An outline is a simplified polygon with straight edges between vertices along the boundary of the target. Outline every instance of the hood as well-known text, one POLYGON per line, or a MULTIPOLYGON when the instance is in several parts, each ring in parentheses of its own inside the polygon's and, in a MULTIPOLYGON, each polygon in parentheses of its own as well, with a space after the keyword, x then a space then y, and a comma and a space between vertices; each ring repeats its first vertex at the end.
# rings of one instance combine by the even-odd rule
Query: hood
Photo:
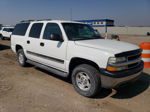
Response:
POLYGON ((92 39, 94 40, 89 40, 75 41, 75 44, 81 46, 92 48, 102 50, 107 52, 111 52, 111 53, 115 54, 123 52, 128 51, 139 49, 139 47, 135 45, 124 42, 112 40, 98 39, 92 39))

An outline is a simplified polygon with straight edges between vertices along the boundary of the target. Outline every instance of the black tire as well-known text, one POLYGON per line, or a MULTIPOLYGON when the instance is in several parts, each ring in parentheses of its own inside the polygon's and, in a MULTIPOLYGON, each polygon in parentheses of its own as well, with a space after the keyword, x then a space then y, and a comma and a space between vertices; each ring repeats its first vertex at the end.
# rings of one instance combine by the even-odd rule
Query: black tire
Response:
POLYGON ((24 53, 23 49, 19 49, 17 52, 17 60, 20 66, 24 67, 27 66, 27 62, 26 64, 27 59, 24 53))
POLYGON ((1 34, 1 40, 4 40, 5 39, 1 34))
POLYGON ((80 94, 86 97, 93 97, 97 95, 101 90, 101 86, 100 75, 99 71, 94 68, 93 66, 85 64, 83 64, 78 66, 73 70, 72 77, 72 83, 76 91, 80 94), (79 73, 83 73, 83 74, 85 73, 88 77, 89 78, 88 83, 90 83, 90 85, 91 85, 89 89, 85 90, 81 89, 81 87, 79 87, 79 85, 77 81, 78 80, 77 78, 79 73))

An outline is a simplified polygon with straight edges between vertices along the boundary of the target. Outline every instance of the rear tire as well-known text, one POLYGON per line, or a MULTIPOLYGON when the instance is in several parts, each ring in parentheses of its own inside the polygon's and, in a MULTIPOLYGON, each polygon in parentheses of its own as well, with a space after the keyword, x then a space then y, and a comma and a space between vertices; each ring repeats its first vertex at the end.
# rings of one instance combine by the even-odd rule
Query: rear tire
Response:
POLYGON ((27 59, 24 53, 23 49, 19 49, 17 52, 17 60, 20 66, 24 67, 27 66, 27 62, 26 64, 27 59))
POLYGON ((4 40, 5 39, 1 34, 1 40, 4 40))
POLYGON ((78 66, 73 70, 72 77, 72 83, 76 91, 80 94, 86 97, 93 97, 95 96, 100 92, 101 88, 100 74, 98 70, 95 70, 97 69, 93 67, 93 66, 85 64, 83 64, 78 66))

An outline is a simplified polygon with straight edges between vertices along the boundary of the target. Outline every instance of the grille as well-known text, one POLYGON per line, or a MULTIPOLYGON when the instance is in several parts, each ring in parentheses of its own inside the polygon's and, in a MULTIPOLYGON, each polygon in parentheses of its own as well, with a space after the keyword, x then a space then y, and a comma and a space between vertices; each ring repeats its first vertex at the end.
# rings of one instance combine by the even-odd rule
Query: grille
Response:
POLYGON ((131 56, 128 56, 128 61, 134 60, 140 58, 141 57, 141 53, 137 54, 135 54, 131 56))
MULTIPOLYGON (((139 53, 136 53, 132 55, 127 57, 128 61, 130 61, 138 59, 141 57, 141 52, 137 52, 139 53)), ((134 68, 138 66, 140 63, 139 62, 132 64, 128 65, 128 69, 134 68)))
MULTIPOLYGON (((141 55, 142 51, 141 49, 137 49, 137 50, 130 51, 121 53, 120 54, 116 54, 116 57, 126 57, 128 61, 131 61, 141 58, 142 53, 141 55)), ((138 66, 140 63, 141 62, 136 62, 128 65, 128 69, 134 68, 138 66)))
POLYGON ((138 63, 140 62, 128 65, 128 69, 134 68, 138 66, 140 63, 138 63))

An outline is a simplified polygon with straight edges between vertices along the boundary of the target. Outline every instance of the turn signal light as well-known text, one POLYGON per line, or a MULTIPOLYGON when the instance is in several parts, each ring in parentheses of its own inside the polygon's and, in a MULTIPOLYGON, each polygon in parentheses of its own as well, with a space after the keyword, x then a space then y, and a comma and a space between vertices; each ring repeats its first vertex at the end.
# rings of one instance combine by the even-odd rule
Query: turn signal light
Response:
POLYGON ((107 70, 110 71, 117 71, 117 68, 115 67, 107 67, 107 70))

